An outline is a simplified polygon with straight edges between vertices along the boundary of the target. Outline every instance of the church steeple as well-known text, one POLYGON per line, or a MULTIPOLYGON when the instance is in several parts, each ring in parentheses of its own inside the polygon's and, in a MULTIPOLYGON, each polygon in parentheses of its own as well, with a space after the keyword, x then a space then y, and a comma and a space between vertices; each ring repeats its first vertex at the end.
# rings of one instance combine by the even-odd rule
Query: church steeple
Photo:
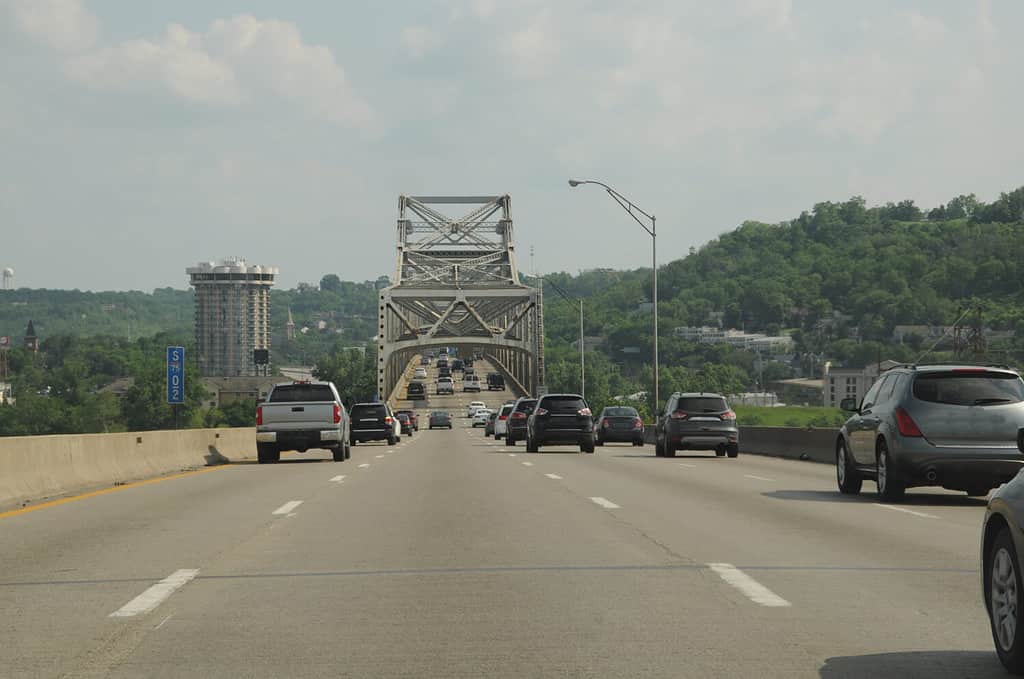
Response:
POLYGON ((38 338, 35 332, 33 320, 30 320, 28 324, 24 338, 24 348, 34 354, 38 352, 38 338))

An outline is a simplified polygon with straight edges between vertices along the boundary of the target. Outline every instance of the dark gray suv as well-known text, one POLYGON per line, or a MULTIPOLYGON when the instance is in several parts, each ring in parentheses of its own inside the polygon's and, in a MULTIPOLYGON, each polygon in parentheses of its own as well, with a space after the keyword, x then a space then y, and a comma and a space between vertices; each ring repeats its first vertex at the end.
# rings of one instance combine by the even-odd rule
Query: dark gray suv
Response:
POLYGON ((527 452, 538 453, 542 445, 567 444, 578 445, 582 453, 594 453, 595 449, 594 426, 592 412, 582 396, 575 394, 550 394, 540 397, 532 413, 527 419, 526 442, 527 452))
POLYGON ((885 501, 899 500, 909 486, 938 486, 979 496, 1014 477, 1022 468, 1024 457, 1017 448, 1017 432, 1024 424, 1024 381, 1017 372, 1001 366, 937 365, 907 365, 885 371, 870 388, 860 404, 845 398, 840 407, 854 413, 841 429, 836 444, 837 481, 841 493, 858 494, 864 478, 876 480, 879 496, 885 501))
POLYGON ((658 418, 655 431, 655 454, 662 457, 674 457, 678 450, 714 450, 718 456, 738 457, 739 451, 739 431, 735 415, 722 395, 713 393, 682 393, 676 392, 667 399, 665 411, 658 418))

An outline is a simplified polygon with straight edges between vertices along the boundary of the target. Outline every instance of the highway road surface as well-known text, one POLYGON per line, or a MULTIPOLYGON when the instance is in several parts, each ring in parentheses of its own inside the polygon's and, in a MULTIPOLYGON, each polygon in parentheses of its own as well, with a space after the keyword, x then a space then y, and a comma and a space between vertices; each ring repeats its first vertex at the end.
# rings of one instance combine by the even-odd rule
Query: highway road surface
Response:
MULTIPOLYGON (((280 465, 237 464, 0 516, 0 677, 359 677, 1002 677, 982 606, 977 571, 982 502, 945 492, 911 492, 905 505, 879 505, 872 491, 852 500, 837 495, 831 466, 745 455, 735 460, 703 455, 655 458, 652 447, 605 446, 592 456, 561 447, 533 454, 495 442, 470 426, 463 405, 478 396, 431 397, 428 407, 452 410, 454 430, 423 430, 395 445, 359 444, 348 462, 335 464, 324 451, 287 455, 280 465)), ((481 399, 497 405, 511 394, 485 391, 481 399)))

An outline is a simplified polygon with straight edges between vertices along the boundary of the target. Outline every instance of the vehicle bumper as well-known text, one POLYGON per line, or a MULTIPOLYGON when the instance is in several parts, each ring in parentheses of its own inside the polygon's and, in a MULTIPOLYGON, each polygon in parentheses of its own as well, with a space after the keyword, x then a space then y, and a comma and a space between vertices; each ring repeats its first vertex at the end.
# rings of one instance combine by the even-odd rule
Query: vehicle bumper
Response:
POLYGON ((739 445, 739 433, 738 428, 732 427, 725 428, 719 427, 670 427, 666 433, 667 440, 681 449, 712 450, 724 445, 739 445))
POLYGON ((618 429, 605 429, 600 431, 600 438, 606 442, 631 442, 637 440, 643 440, 644 434, 643 429, 632 429, 628 430, 618 429))
POLYGON ((1024 468, 1024 457, 1014 448, 995 449, 987 451, 964 448, 938 448, 923 440, 908 442, 905 438, 900 445, 894 445, 890 451, 891 463, 907 485, 916 486, 933 485, 955 490, 965 490, 982 486, 995 487, 1012 479, 1024 468))
POLYGON ((386 429, 367 429, 363 430, 353 430, 350 435, 352 439, 359 441, 378 440, 384 440, 393 435, 393 431, 386 429))
POLYGON ((509 425, 507 431, 508 435, 514 438, 519 439, 525 439, 527 435, 527 426, 513 426, 509 425))
POLYGON ((269 431, 257 432, 256 439, 258 443, 276 443, 282 446, 294 447, 298 449, 319 447, 322 443, 333 445, 342 440, 342 432, 338 430, 283 430, 281 431, 269 431))
POLYGON ((556 444, 579 445, 588 444, 593 442, 595 437, 592 429, 588 430, 572 429, 546 429, 536 434, 537 444, 556 444))

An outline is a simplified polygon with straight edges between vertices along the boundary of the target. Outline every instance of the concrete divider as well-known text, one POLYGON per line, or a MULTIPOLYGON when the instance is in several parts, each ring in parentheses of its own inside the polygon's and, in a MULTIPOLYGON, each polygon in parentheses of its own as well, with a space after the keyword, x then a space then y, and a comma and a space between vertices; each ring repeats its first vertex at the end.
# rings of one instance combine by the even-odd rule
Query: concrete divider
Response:
MULTIPOLYGON (((835 446, 839 430, 834 428, 805 428, 740 426, 740 454, 754 454, 804 460, 830 464, 835 463, 835 446)), ((645 425, 645 442, 654 445, 654 429, 652 425, 645 425)))
POLYGON ((120 484, 170 473, 255 458, 255 428, 230 428, 135 432, 107 434, 63 435, 27 437, 0 437, 0 508, 22 505, 75 492, 120 484))

